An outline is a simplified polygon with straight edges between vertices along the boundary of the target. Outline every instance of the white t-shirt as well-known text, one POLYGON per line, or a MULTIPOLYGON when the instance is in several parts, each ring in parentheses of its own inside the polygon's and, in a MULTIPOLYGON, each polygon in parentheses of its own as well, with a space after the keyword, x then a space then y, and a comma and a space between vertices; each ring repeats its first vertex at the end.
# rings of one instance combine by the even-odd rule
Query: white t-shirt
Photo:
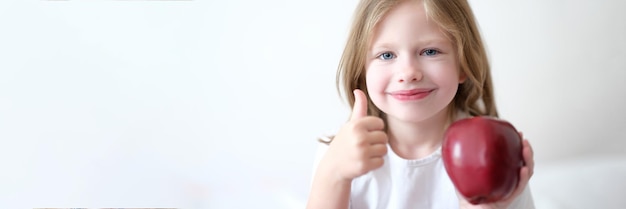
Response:
MULTIPOLYGON (((399 157, 387 144, 388 150, 387 154, 384 158, 384 164, 380 167, 352 180, 350 199, 350 208, 357 209, 415 209, 419 208, 430 209, 454 209, 459 208, 459 202, 456 190, 445 169, 441 155, 441 147, 431 154, 421 159, 409 160, 399 157)), ((534 209, 534 202, 528 185, 520 196, 519 195, 509 207, 509 209, 534 209)), ((317 152, 314 164, 314 172, 329 146, 320 142, 317 152)), ((458 119, 463 118, 465 115, 459 115, 458 119)))

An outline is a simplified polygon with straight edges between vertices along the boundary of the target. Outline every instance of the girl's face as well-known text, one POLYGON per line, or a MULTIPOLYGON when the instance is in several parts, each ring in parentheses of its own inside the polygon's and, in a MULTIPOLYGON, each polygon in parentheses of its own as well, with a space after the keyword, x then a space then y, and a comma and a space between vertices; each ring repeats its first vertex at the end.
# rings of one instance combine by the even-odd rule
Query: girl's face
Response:
POLYGON ((419 122, 430 118, 445 110, 447 106, 453 99, 462 79, 459 73, 460 68, 455 53, 455 49, 452 42, 446 37, 442 29, 432 20, 428 20, 423 5, 420 1, 405 1, 391 10, 387 14, 378 24, 367 55, 366 72, 367 89, 372 102, 391 119, 395 119, 408 122, 419 122))

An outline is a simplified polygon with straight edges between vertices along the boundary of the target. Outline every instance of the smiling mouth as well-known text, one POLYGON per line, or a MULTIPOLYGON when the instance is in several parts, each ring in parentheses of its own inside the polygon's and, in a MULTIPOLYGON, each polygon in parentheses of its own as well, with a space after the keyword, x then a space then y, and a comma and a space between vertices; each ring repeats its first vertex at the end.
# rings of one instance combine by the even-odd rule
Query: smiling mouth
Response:
POLYGON ((392 97, 398 100, 403 101, 417 100, 422 99, 426 97, 436 89, 412 89, 410 90, 405 90, 395 91, 388 94, 392 96, 392 97))

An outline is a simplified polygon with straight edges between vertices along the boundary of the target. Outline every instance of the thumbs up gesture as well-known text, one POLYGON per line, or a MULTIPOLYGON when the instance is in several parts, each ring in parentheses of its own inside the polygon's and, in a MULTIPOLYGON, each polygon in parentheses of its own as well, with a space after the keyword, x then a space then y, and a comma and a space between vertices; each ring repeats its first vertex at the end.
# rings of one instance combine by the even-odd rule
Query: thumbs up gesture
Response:
POLYGON ((329 170, 335 174, 342 180, 351 180, 377 168, 381 167, 384 163, 383 158, 387 151, 387 144, 388 137, 384 130, 384 123, 382 119, 374 116, 367 116, 367 97, 360 89, 354 90, 355 101, 350 120, 343 126, 330 144, 326 155, 322 161, 329 170))

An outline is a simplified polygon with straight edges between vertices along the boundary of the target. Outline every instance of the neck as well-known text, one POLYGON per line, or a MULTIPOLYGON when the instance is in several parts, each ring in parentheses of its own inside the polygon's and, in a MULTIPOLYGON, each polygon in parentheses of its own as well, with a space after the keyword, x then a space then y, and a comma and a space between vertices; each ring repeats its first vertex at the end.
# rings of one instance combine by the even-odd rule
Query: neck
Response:
POLYGON ((398 120, 397 118, 388 117, 387 119, 389 142, 391 148, 399 157, 406 159, 418 159, 430 155, 440 147, 443 140, 443 135, 445 131, 445 128, 449 122, 448 107, 427 120, 416 122, 410 122, 398 120))

